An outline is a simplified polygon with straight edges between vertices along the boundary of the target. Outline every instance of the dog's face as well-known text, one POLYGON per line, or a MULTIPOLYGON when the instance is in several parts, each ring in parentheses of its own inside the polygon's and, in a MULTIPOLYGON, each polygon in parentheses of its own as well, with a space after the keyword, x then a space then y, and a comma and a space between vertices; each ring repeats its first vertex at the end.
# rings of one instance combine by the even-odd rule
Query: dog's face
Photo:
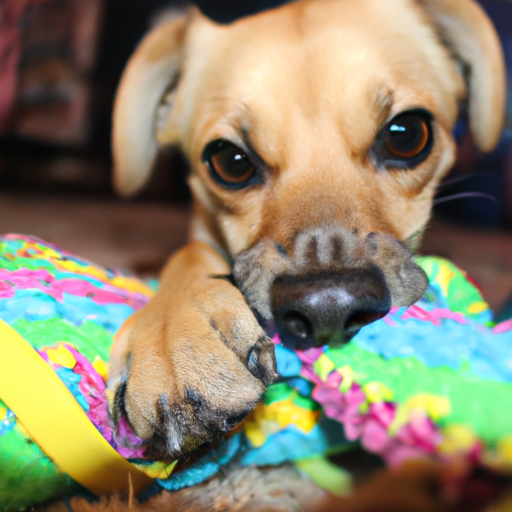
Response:
MULTIPOLYGON (((467 96, 466 84, 460 70, 471 60, 463 54, 464 66, 456 58, 459 40, 473 36, 487 63, 470 62, 473 84, 485 73, 498 73, 471 88, 471 113, 485 112, 483 118, 472 125, 478 143, 485 150, 494 145, 500 131, 504 92, 499 46, 486 18, 470 0, 443 2, 403 0, 310 0, 292 4, 221 27, 196 13, 186 22, 174 22, 173 52, 174 64, 152 112, 160 144, 179 143, 192 164, 190 182, 195 200, 195 235, 221 247, 233 261, 234 278, 255 313, 277 327, 286 344, 301 348, 348 339, 365 324, 383 316, 392 305, 405 306, 415 303, 427 286, 426 276, 410 257, 428 221, 436 186, 455 160, 455 146, 451 132, 457 119, 459 102, 467 96), (460 7, 467 10, 463 27, 472 26, 473 31, 444 23, 460 7)), ((133 189, 145 179, 149 165, 148 156, 136 156, 127 144, 147 144, 118 133, 115 143, 120 188, 133 189), (126 153, 137 163, 126 171, 126 153)), ((143 52, 146 70, 155 70, 164 61, 161 52, 169 51, 162 42, 143 52)), ((118 106, 117 125, 126 124, 122 106, 118 106)), ((119 104, 127 105, 129 93, 121 89, 119 104)))

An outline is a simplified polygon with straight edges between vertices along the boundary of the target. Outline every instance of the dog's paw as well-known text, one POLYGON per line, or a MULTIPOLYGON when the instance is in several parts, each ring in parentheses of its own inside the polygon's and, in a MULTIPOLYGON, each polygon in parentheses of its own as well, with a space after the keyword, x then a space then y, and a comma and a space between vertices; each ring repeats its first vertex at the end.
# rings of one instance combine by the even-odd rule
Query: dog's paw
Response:
POLYGON ((119 335, 113 350, 109 382, 110 394, 113 398, 111 405, 114 419, 124 415, 137 435, 148 441, 147 455, 162 458, 175 458, 219 437, 231 430, 243 420, 261 398, 265 390, 277 377, 273 342, 264 333, 239 291, 227 281, 210 279, 194 290, 189 290, 171 303, 157 297, 130 319, 119 335))

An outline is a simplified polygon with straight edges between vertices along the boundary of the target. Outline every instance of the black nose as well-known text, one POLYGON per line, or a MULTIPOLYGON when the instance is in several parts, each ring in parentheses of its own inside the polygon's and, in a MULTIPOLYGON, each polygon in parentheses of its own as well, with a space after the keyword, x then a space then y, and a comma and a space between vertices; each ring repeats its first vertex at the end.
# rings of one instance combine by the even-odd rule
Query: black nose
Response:
POLYGON ((330 343, 337 344, 347 342, 364 326, 386 315, 391 308, 391 297, 382 272, 376 267, 354 269, 341 272, 309 274, 305 275, 282 275, 275 279, 272 289, 272 305, 274 320, 284 345, 297 349, 305 349, 330 343))

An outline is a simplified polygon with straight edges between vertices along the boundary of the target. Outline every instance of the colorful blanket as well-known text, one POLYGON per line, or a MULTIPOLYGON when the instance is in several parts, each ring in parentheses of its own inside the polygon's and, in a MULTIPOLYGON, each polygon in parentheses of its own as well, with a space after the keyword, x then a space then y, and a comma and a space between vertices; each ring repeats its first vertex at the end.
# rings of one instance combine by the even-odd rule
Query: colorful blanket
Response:
MULTIPOLYGON (((410 308, 393 309, 386 317, 366 327, 347 345, 340 348, 325 347, 301 352, 287 349, 275 339, 280 382, 271 386, 260 404, 241 426, 191 465, 180 461, 151 461, 144 456, 144 442, 132 433, 126 420, 114 427, 108 412, 105 384, 108 373, 108 358, 113 336, 125 320, 152 297, 153 290, 145 283, 119 271, 101 268, 37 239, 18 235, 0 237, 0 319, 24 338, 71 392, 93 426, 115 451, 155 482, 149 492, 164 488, 172 491, 197 484, 216 474, 222 465, 230 463, 265 465, 293 462, 306 471, 314 466, 313 479, 327 487, 348 485, 348 476, 319 461, 322 456, 359 444, 394 466, 409 457, 433 457, 443 460, 462 456, 475 463, 506 471, 512 470, 512 402, 512 320, 494 325, 491 312, 477 288, 463 272, 447 260, 431 257, 417 258, 431 282, 423 298, 410 308)), ((34 440, 13 410, 0 400, 0 511, 16 510, 87 490, 65 474, 34 440)), ((12 361, 12 365, 22 365, 23 361, 12 361)))

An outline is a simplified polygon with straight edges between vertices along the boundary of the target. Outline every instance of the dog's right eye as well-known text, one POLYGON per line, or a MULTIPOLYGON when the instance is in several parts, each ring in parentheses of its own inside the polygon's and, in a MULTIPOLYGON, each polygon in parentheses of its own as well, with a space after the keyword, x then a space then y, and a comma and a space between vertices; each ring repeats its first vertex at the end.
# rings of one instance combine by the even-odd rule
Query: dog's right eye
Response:
POLYGON ((251 184, 254 180, 256 173, 256 167, 249 158, 245 151, 228 141, 222 140, 218 140, 207 145, 203 153, 203 161, 207 163, 213 178, 223 186, 233 188, 241 188, 251 184))

